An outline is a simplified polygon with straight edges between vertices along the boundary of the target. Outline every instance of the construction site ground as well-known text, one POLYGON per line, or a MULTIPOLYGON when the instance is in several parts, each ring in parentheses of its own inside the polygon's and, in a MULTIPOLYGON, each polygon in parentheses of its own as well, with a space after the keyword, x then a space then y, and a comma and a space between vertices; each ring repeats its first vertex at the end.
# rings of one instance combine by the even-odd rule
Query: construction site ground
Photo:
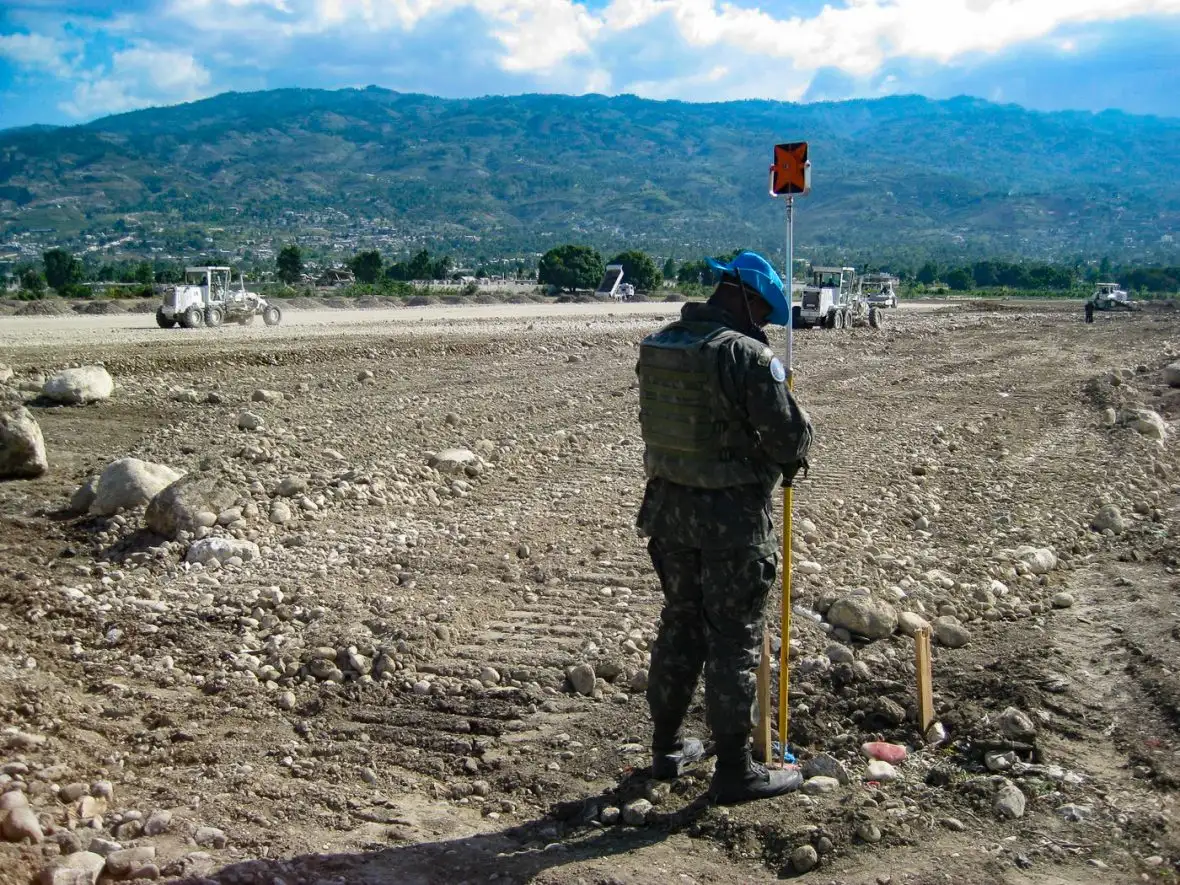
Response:
MULTIPOLYGON (((645 778, 650 731, 642 688, 661 593, 633 521, 644 489, 634 370, 639 339, 678 312, 676 304, 488 306, 473 313, 442 307, 353 316, 290 312, 282 326, 159 331, 150 316, 0 318, 0 355, 45 435, 51 470, 42 479, 0 483, 0 773, 27 791, 47 835, 42 845, 0 844, 0 884, 29 883, 61 852, 106 843, 155 848, 144 876, 229 883, 748 883, 790 878, 827 883, 1176 883, 1180 866, 1175 799, 1180 777, 1180 631, 1176 540, 1180 463, 1169 423, 1161 440, 1141 410, 1180 419, 1180 399, 1165 368, 1180 357, 1180 318, 1161 310, 1084 322, 1077 303, 903 305, 882 330, 800 332, 795 343, 796 391, 817 427, 809 477, 797 483, 790 746, 801 760, 829 753, 849 775, 837 789, 722 809, 704 801, 712 761, 668 787, 645 778), (145 530, 143 508, 111 518, 69 513, 73 491, 113 460, 127 456, 217 476, 239 490, 246 516, 232 531, 258 545, 258 558, 213 569, 185 562, 186 540, 167 541, 145 530), (929 746, 915 722, 914 640, 900 632, 872 641, 838 632, 819 614, 858 589, 925 618, 956 617, 970 640, 934 648, 934 701, 947 740, 929 746), (34 394, 38 379, 66 366, 98 363, 116 379, 112 398, 87 406, 53 406, 34 394), (905 744, 894 782, 867 781, 863 741, 905 744), (467 448, 476 458, 457 474, 429 465, 446 449, 467 448), (567 668, 590 663, 599 678, 588 695, 573 691, 567 668), (1119 507, 1123 531, 1099 533, 1090 526, 1104 503, 1119 507), (1036 732, 1014 741, 999 726, 1013 706, 1036 732), (652 803, 639 826, 613 820, 638 797, 652 803), (997 797, 1012 785, 1026 801, 1015 819, 997 797), (1051 550, 1054 566, 1031 568, 1025 548, 1051 550), (812 846, 819 863, 802 875, 791 856, 812 846), (279 498, 308 502, 272 522, 279 498), (258 430, 238 429, 244 409, 264 419, 258 430)), ((699 692, 690 730, 703 734, 699 692)))

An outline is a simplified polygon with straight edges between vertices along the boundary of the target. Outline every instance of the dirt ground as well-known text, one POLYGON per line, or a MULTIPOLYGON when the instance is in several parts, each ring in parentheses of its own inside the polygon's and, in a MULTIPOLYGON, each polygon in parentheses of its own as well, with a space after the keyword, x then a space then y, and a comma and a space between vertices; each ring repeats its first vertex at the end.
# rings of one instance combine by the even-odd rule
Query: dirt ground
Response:
MULTIPOLYGON (((43 430, 52 468, 42 479, 0 483, 0 789, 25 789, 47 835, 43 845, 0 844, 0 884, 29 882, 61 852, 146 845, 156 853, 142 876, 228 883, 730 883, 796 878, 823 883, 1175 883, 1180 867, 1175 801, 1180 780, 1180 620, 1177 615, 1177 452, 1171 428, 1180 404, 1164 368, 1180 357, 1180 324, 1170 313, 1102 317, 1087 327, 1075 305, 958 305, 891 312, 887 329, 798 334, 796 391, 817 426, 811 474, 797 486, 789 745, 802 762, 827 753, 850 780, 830 791, 719 810, 703 800, 711 764, 667 787, 644 777, 650 735, 642 689, 661 596, 633 522, 643 488, 634 370, 637 340, 677 312, 677 305, 493 307, 475 317, 440 309, 242 329, 159 331, 144 317, 0 318, 0 359, 43 430), (185 562, 192 536, 169 541, 147 531, 142 507, 111 518, 69 513, 73 490, 111 461, 128 455, 217 478, 234 489, 243 518, 202 532, 257 543, 258 557, 217 567, 185 562), (934 703, 947 740, 928 745, 916 723, 914 641, 902 631, 871 641, 827 622, 834 601, 861 592, 929 621, 954 617, 969 638, 934 647, 934 703), (103 363, 117 383, 112 399, 85 407, 50 406, 36 394, 39 379, 67 365, 103 363), (907 746, 894 781, 869 781, 861 744, 875 739, 907 746), (641 826, 614 823, 617 811, 644 797, 653 805, 641 826), (598 675, 590 695, 574 692, 566 671, 587 662, 598 675), (1104 503, 1119 507, 1123 531, 1096 532, 1090 525, 1104 503), (801 875, 790 859, 802 846, 814 847, 819 865, 801 875), (434 456, 455 447, 473 454, 455 470, 434 456), (1024 801, 1016 819, 996 803, 1014 788, 1024 801), (243 409, 264 419, 259 430, 238 429, 243 409), (1032 730, 1013 738, 1011 707, 1032 730)), ((701 733, 700 695, 689 716, 701 733)))

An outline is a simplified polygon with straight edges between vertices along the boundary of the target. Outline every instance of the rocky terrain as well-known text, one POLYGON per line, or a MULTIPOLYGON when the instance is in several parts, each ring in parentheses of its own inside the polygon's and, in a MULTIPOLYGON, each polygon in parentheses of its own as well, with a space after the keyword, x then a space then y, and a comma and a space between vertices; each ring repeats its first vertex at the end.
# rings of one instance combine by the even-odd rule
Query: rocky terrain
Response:
POLYGON ((809 780, 798 795, 722 810, 703 801, 711 764, 669 786, 648 780, 645 682, 661 596, 633 522, 642 491, 634 367, 637 340, 675 309, 427 323, 337 334, 329 327, 161 333, 106 344, 99 335, 55 340, 52 322, 16 328, 0 367, 0 472, 13 470, 0 495, 0 883, 85 883, 155 879, 232 883, 493 882, 592 883, 749 882, 796 877, 823 883, 1042 883, 1175 882, 1180 864, 1175 825, 1180 678, 1176 525, 1180 334, 1170 314, 1105 317, 1087 328, 1078 310, 1047 305, 900 311, 886 329, 799 336, 797 390, 818 428, 811 473, 797 488, 789 744, 809 780), (932 625, 937 728, 917 727, 913 632, 932 625))

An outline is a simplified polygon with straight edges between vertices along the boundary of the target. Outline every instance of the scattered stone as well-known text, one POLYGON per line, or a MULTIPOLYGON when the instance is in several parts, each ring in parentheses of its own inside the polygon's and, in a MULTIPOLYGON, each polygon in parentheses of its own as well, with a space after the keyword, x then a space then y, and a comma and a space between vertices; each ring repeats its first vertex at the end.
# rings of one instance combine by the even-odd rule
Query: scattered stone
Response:
POLYGON ((308 487, 307 481, 304 477, 288 476, 283 479, 279 484, 276 490, 276 494, 280 497, 291 497, 305 493, 308 487))
POLYGON ((14 371, 8 366, 4 365, 0 365, 0 384, 6 383, 14 378, 14 371))
POLYGON ((171 825, 172 815, 170 811, 161 809, 150 814, 144 823, 143 830, 143 835, 150 837, 160 835, 168 831, 171 825))
POLYGON ((485 666, 481 670, 479 678, 480 683, 486 687, 497 685, 501 682, 501 675, 497 670, 489 666, 485 666))
POLYGON ((1054 552, 1047 548, 1020 547, 1017 551, 1017 556, 1026 563, 1030 571, 1035 575, 1047 574, 1057 568, 1058 560, 1054 552))
POLYGON ((1064 609, 1072 607, 1075 603, 1075 599, 1070 593, 1062 591, 1053 595, 1051 602, 1054 608, 1059 609, 1064 609))
POLYGON ((1031 718, 1027 714, 1015 707, 1009 705, 1000 715, 997 722, 1000 731, 1007 739, 1019 741, 1027 741, 1036 737, 1036 728, 1031 718))
POLYGON ((940 824, 947 829, 956 832, 963 832, 966 830, 966 826, 963 822, 956 818, 950 817, 940 819, 940 824))
POLYGON ((847 769, 839 760, 827 753, 821 753, 804 761, 800 767, 804 778, 811 779, 818 777, 825 777, 835 779, 839 784, 846 785, 851 781, 847 769))
POLYGON ((468 449, 455 448, 442 451, 430 458, 429 465, 440 472, 447 475, 458 476, 465 474, 468 467, 478 464, 478 457, 468 449))
POLYGON ((152 845, 147 845, 123 849, 110 853, 105 860, 105 873, 114 879, 125 879, 158 878, 159 873, 155 866, 156 847, 152 845), (154 875, 150 870, 155 870, 154 875))
POLYGON ((888 762, 881 760, 872 760, 868 766, 863 780, 870 781, 874 781, 882 783, 891 783, 897 779, 897 774, 893 765, 888 762))
POLYGON ((601 810, 599 816, 599 821, 605 825, 611 826, 617 824, 621 816, 621 810, 614 806, 604 806, 601 810))
POLYGON ((292 521, 294 517, 293 511, 288 503, 283 500, 277 500, 272 504, 269 516, 269 521, 277 525, 284 525, 292 521))
POLYGON ((280 708, 285 711, 290 711, 295 708, 297 701, 296 696, 293 692, 288 690, 283 692, 278 696, 277 703, 280 708))
POLYGON ((31 479, 42 475, 48 471, 48 461, 43 436, 40 428, 30 412, 21 405, 13 409, 0 412, 0 479, 31 479))
POLYGON ((99 476, 92 476, 75 491, 70 501, 69 510, 72 514, 81 515, 88 513, 95 499, 99 476))
POLYGON ((1091 523, 1091 528, 1099 532, 1109 531, 1116 535, 1121 534, 1126 530, 1126 524, 1118 507, 1113 504, 1106 504, 1101 507, 1091 523))
POLYGON ((0 833, 8 842, 21 842, 28 841, 39 845, 45 839, 37 816, 29 806, 25 804, 10 809, 0 824, 0 833))
POLYGON ((836 792, 839 790, 841 782, 833 777, 818 775, 806 780, 801 789, 803 794, 811 796, 822 795, 836 792))
POLYGON ((58 800, 64 803, 68 804, 76 801, 84 796, 89 795, 89 788, 87 784, 78 782, 65 785, 58 791, 58 800))
POLYGON ((1092 816, 1093 812, 1092 806, 1069 803, 1056 808, 1055 812, 1064 819, 1071 822, 1080 822, 1092 816))
POLYGON ((243 411, 238 415, 237 422, 238 429, 249 431, 256 431, 264 428, 265 422, 263 418, 255 413, 248 411, 243 411))
POLYGON ((888 603, 866 595, 852 595, 838 600, 828 609, 827 620, 833 625, 872 639, 881 639, 890 636, 898 626, 898 616, 894 607, 888 603))
POLYGON ((910 637, 915 636, 921 629, 930 629, 930 625, 927 620, 914 612, 906 611, 898 612, 898 632, 910 637))
POLYGON ((199 518, 204 514, 217 514, 229 508, 239 497, 237 490, 224 478, 194 472, 184 476, 164 488, 151 499, 145 514, 145 522, 153 532, 167 538, 176 538, 180 532, 191 532, 203 525, 208 527, 216 523, 216 515, 212 522, 199 518))
POLYGON ((898 703, 887 697, 879 697, 873 706, 873 711, 876 715, 889 724, 894 726, 899 725, 905 721, 906 717, 906 710, 898 703))
POLYGON ((1006 819, 1021 819, 1025 813, 1026 799, 1024 795, 1016 785, 1009 781, 1005 780, 997 792, 993 804, 993 809, 999 817, 1006 819))
POLYGON ((108 855, 123 848, 122 844, 112 840, 107 839, 101 836, 95 836, 91 840, 88 846, 88 850, 105 858, 108 855))
POLYGON ((39 880, 40 885, 94 885, 104 868, 106 861, 104 857, 91 851, 75 851, 55 859, 41 873, 39 880))
POLYGON ((1163 371, 1163 377, 1166 384, 1171 387, 1180 387, 1180 362, 1173 362, 1165 367, 1163 371))
POLYGON ((1167 429, 1162 417, 1157 412, 1147 409, 1136 409, 1129 414, 1125 422, 1133 429, 1144 436, 1164 442, 1167 436, 1167 429))
POLYGON ((833 664, 838 664, 843 663, 850 664, 855 663, 855 655, 853 651, 845 645, 837 643, 832 643, 826 650, 826 655, 833 664))
POLYGON ((795 574, 806 576, 813 576, 821 574, 823 570, 821 563, 805 560, 797 562, 794 566, 794 570, 795 574))
POLYGON ((70 405, 84 404, 109 399, 113 392, 114 382, 107 370, 100 366, 88 366, 79 368, 67 369, 52 376, 45 383, 41 393, 47 398, 55 402, 70 405))
POLYGON ((225 833, 221 830, 217 828, 206 826, 201 826, 195 831, 194 840, 198 846, 202 847, 219 849, 225 848, 228 843, 228 839, 225 833))
POLYGON ((268 404, 278 403, 284 401, 285 397, 282 392, 263 389, 257 389, 252 393, 251 400, 257 402, 268 404))
POLYGON ((959 622, 956 617, 944 616, 935 619, 933 626, 933 633, 935 638, 940 644, 950 648, 962 648, 970 642, 971 632, 959 622))
POLYGON ((359 382, 363 382, 372 381, 375 377, 374 373, 368 369, 363 369, 358 372, 355 379, 359 382))
POLYGON ((249 541, 219 537, 211 537, 196 541, 190 546, 185 561, 207 565, 214 560, 223 566, 235 557, 244 562, 257 560, 261 557, 257 544, 249 541))
POLYGON ((629 681, 629 687, 632 692, 638 693, 642 693, 647 691, 649 680, 649 673, 646 668, 642 668, 635 671, 632 675, 629 681))
POLYGON ((158 494, 181 477, 179 473, 164 465, 144 461, 134 458, 122 458, 107 465, 100 475, 94 489, 94 499, 89 509, 91 514, 109 516, 118 512, 147 504, 158 494))
POLYGON ((897 764, 905 760, 908 754, 907 748, 903 745, 879 741, 864 742, 860 748, 863 755, 870 759, 885 761, 893 764, 897 764))
POLYGON ((790 858, 791 866, 796 873, 804 874, 815 868, 819 861, 819 857, 815 848, 810 845, 802 845, 793 850, 790 858))
POLYGON ((863 841, 870 844, 875 844, 880 842, 882 838, 882 833, 878 826, 870 821, 863 821, 857 826, 856 833, 857 837, 863 841))
POLYGON ((932 747, 940 745, 946 741, 948 736, 946 729, 941 722, 936 721, 929 726, 925 733, 924 737, 927 744, 932 747))
POLYGON ((594 691, 596 675, 593 667, 589 663, 583 662, 568 669, 566 675, 571 685, 578 694, 589 695, 594 691))
POLYGON ((625 804, 622 810, 622 817, 625 824, 632 826, 640 826, 646 823, 648 816, 653 808, 652 803, 646 799, 641 798, 632 801, 625 804))

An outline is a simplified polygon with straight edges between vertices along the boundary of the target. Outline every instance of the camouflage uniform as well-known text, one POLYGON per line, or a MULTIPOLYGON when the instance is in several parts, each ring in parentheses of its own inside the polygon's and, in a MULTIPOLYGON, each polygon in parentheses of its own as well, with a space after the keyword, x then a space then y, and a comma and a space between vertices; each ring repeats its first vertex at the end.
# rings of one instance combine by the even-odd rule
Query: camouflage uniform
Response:
POLYGON ((752 727, 756 688, 756 671, 767 596, 778 573, 779 547, 772 521, 772 493, 785 473, 789 480, 804 462, 811 439, 810 421, 783 383, 783 372, 759 329, 743 329, 730 314, 710 304, 686 304, 680 320, 644 340, 638 368, 648 481, 637 524, 650 538, 649 551, 665 595, 659 634, 652 652, 648 699, 658 744, 675 740, 703 667, 705 674, 707 718, 713 734, 745 739, 752 727), (717 420, 708 428, 691 409, 708 408, 717 420), (668 343, 679 350, 675 362, 662 361, 668 343), (702 443, 678 443, 677 427, 682 437, 709 437, 702 443), (720 453, 712 462, 697 457, 702 450, 720 453), (655 422, 662 410, 669 418, 661 426, 655 422), (695 380, 677 386, 670 381, 690 377, 695 380))

